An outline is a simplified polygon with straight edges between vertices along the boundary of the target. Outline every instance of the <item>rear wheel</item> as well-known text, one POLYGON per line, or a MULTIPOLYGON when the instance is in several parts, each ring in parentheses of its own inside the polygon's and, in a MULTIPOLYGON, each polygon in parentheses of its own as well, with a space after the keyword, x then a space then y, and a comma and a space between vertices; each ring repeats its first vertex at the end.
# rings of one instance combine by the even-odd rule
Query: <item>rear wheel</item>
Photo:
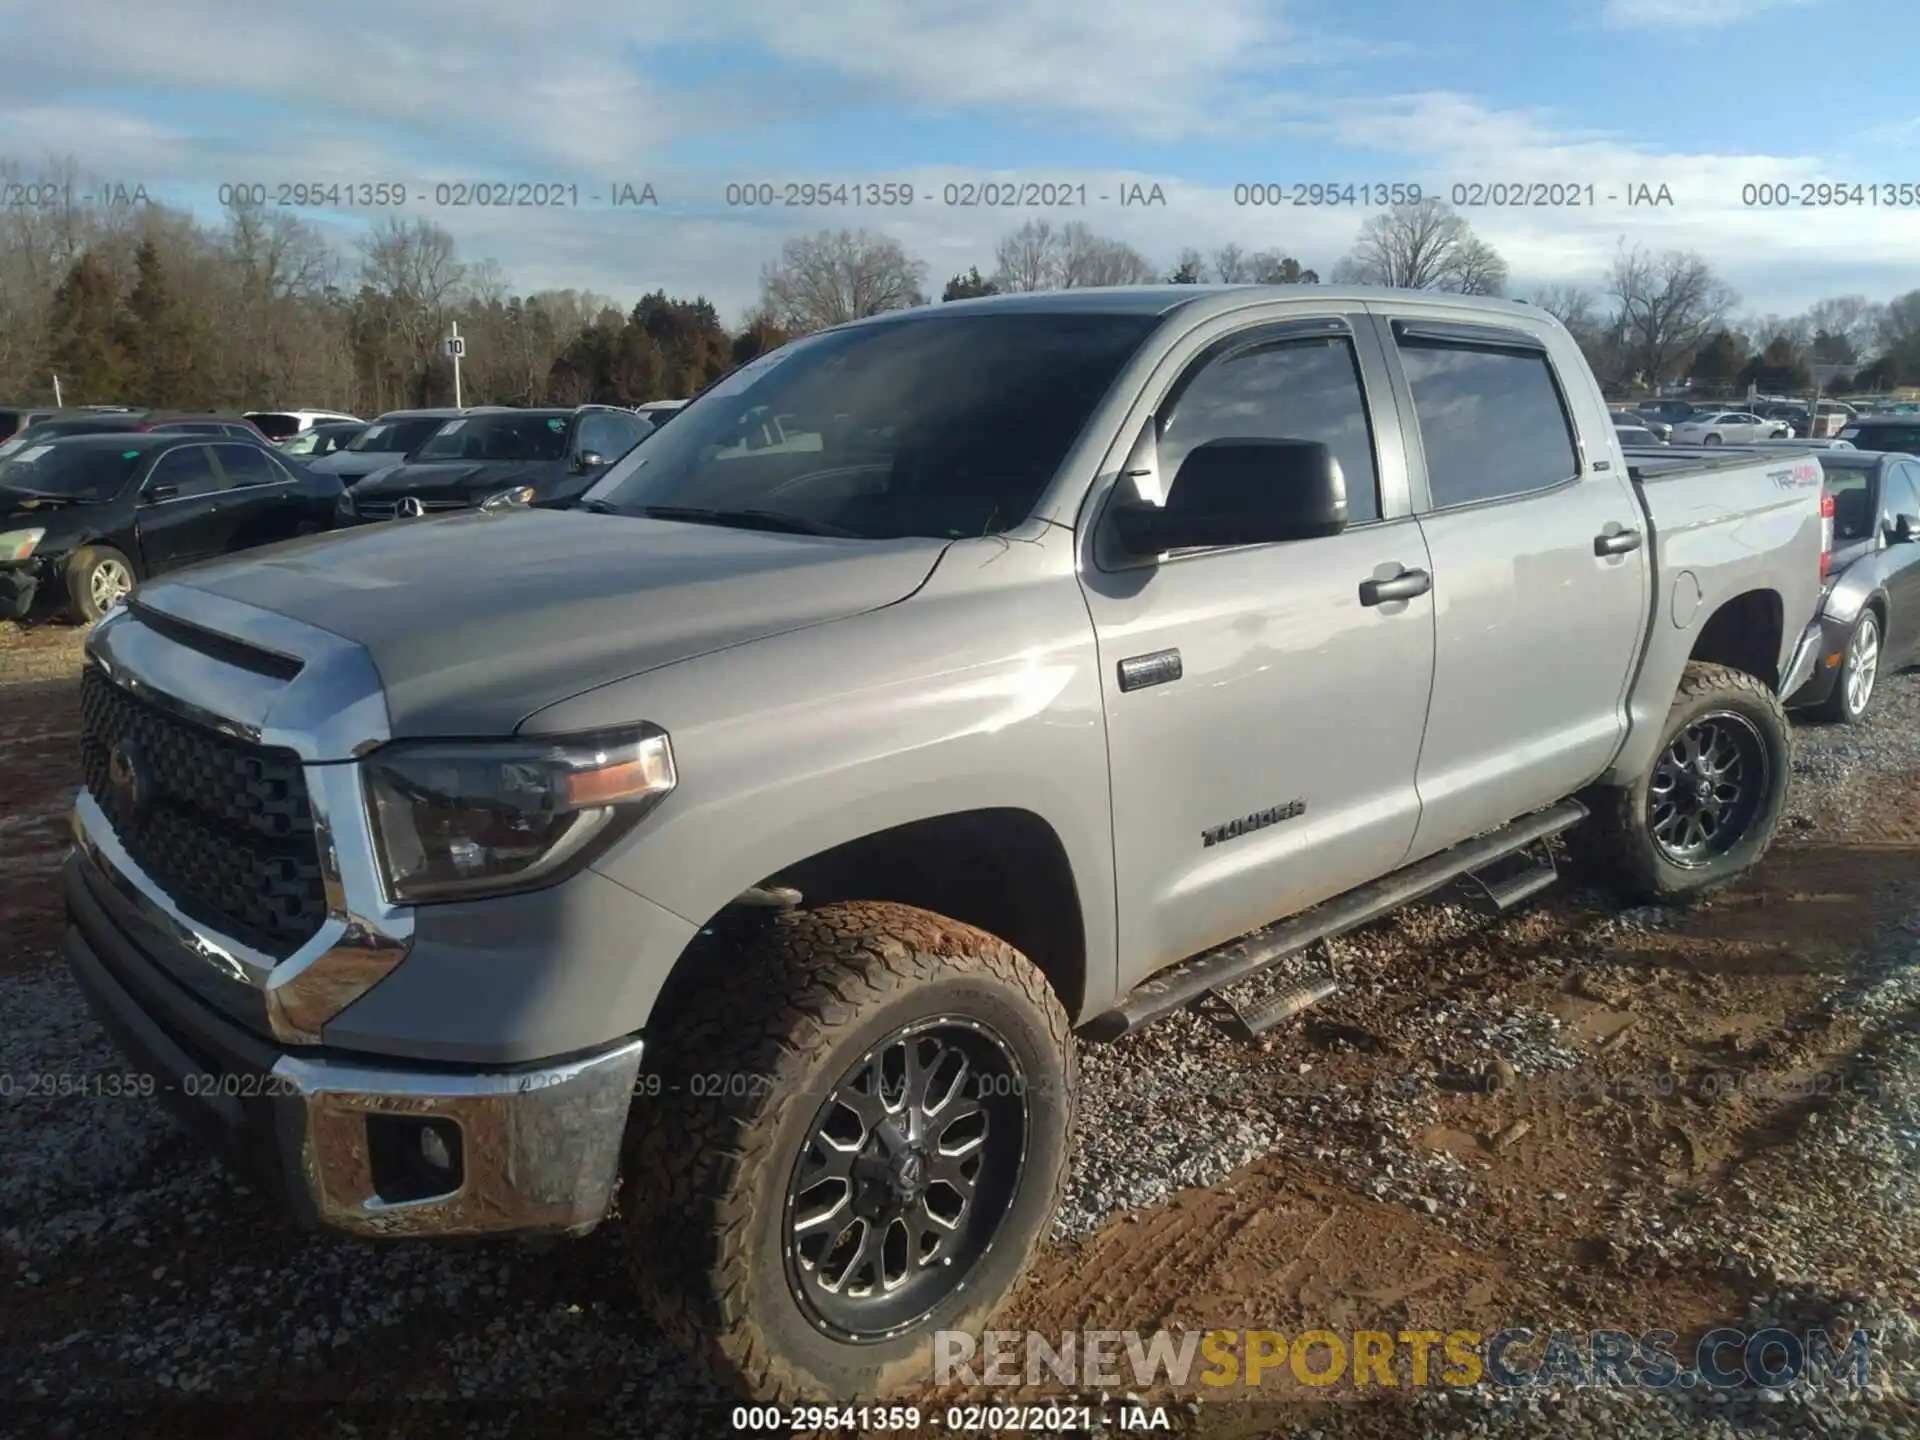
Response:
POLYGON ((934 1332, 981 1327, 1047 1235, 1067 1175, 1075 1062, 1066 1016, 1038 969, 1011 947, 982 931, 909 906, 860 902, 779 914, 744 935, 696 992, 668 1002, 635 1104, 621 1212, 643 1300, 665 1332, 725 1384, 764 1400, 876 1398, 930 1381, 934 1332))
POLYGON ((1634 898, 1655 902, 1682 901, 1708 892, 1736 879, 1763 856, 1784 814, 1792 759, 1792 730, 1778 696, 1758 678, 1726 666, 1689 663, 1663 729, 1660 747, 1644 775, 1633 786, 1600 788, 1589 798, 1594 812, 1576 834, 1582 847, 1634 898))
POLYGON ((119 550, 105 546, 82 548, 72 556, 66 568, 65 578, 70 607, 78 618, 88 623, 97 621, 132 590, 136 581, 131 560, 119 550))
POLYGON ((1868 710, 1873 696, 1882 652, 1882 640, 1879 619, 1873 609, 1863 611, 1850 635, 1843 657, 1842 666, 1831 693, 1815 712, 1821 719, 1838 723, 1851 723, 1860 720, 1868 710))

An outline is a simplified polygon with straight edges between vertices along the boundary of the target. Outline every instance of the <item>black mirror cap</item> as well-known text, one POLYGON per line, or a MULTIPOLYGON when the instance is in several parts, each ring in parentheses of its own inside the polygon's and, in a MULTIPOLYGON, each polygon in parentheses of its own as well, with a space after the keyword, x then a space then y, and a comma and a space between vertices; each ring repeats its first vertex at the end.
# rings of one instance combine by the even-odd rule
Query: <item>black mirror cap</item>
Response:
POLYGON ((179 490, 178 485, 164 484, 150 485, 143 489, 141 497, 144 501, 156 503, 177 497, 179 490))
POLYGON ((1342 532, 1349 522, 1345 477, 1330 447, 1318 441, 1267 439, 1220 439, 1196 446, 1185 458, 1173 482, 1165 505, 1127 504, 1115 508, 1115 528, 1123 544, 1135 554, 1158 554, 1177 549, 1249 545, 1328 537, 1342 532))

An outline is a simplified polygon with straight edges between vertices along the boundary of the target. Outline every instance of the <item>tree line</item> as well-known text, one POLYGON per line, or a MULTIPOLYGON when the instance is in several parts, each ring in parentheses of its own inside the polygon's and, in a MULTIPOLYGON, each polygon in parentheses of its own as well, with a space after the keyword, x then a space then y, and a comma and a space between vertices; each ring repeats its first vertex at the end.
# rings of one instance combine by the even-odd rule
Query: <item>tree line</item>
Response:
MULTIPOLYGON (((227 410, 308 404, 372 415, 389 409, 452 403, 452 373, 440 343, 455 322, 467 341, 461 388, 468 403, 627 405, 694 394, 734 368, 797 335, 873 314, 990 294, 1124 284, 1319 284, 1321 275, 1282 248, 1183 250, 1166 264, 1079 221, 1029 220, 1000 239, 991 269, 952 275, 933 296, 927 266, 892 237, 865 229, 830 229, 790 238, 762 269, 756 304, 732 327, 704 297, 675 297, 658 288, 627 305, 586 290, 515 291, 496 262, 463 259, 452 234, 423 217, 382 219, 345 252, 298 216, 259 205, 235 204, 214 224, 162 205, 104 206, 72 202, 0 210, 0 402, 49 402, 57 374, 63 401, 227 410)), ((1815 363, 1856 367, 1855 389, 1884 389, 1920 375, 1920 289, 1878 304, 1861 295, 1824 299, 1798 316, 1737 316, 1738 297, 1697 253, 1624 246, 1597 285, 1549 287, 1528 297, 1566 323, 1606 383, 1624 388, 1689 376, 1702 388, 1805 391, 1815 363)), ((1444 202, 1430 200, 1373 214, 1327 272, 1329 281, 1396 285, 1466 294, 1506 294, 1508 263, 1444 202)), ((86 194, 72 163, 30 175, 0 163, 0 181, 43 182, 41 193, 86 194)))

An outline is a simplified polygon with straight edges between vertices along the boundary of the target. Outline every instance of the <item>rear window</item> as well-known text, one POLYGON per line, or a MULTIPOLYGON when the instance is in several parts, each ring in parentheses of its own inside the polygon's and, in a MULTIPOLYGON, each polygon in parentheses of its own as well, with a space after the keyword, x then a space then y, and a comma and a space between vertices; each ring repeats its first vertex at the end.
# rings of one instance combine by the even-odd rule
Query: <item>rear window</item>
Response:
POLYGON ((296 415, 273 412, 248 412, 245 418, 252 422, 262 433, 275 440, 284 439, 299 432, 301 423, 296 415))
POLYGON ((377 422, 371 425, 346 447, 349 452, 411 453, 447 423, 447 417, 425 417, 377 422))
POLYGON ((1824 466, 1824 489, 1834 499, 1835 539, 1842 542, 1854 542, 1870 538, 1873 532, 1873 519, 1870 501, 1870 471, 1865 466, 1824 466))
POLYGON ((1401 352, 1424 449, 1432 505, 1439 509, 1544 490, 1576 478, 1580 472, 1571 431, 1547 357, 1535 351, 1401 340, 1401 352))
POLYGON ((1852 425, 1841 431, 1841 437, 1855 443, 1859 448, 1909 451, 1920 449, 1920 425, 1874 425, 1870 426, 1852 425))

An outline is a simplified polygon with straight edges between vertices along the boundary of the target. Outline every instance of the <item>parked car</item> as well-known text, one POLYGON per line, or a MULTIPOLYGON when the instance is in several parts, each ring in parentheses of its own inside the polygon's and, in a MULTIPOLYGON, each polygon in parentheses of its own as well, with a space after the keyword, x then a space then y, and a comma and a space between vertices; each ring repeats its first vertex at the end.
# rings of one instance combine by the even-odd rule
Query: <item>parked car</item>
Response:
POLYGON ((1840 432, 1840 438, 1863 450, 1896 451, 1920 455, 1920 414, 1887 413, 1858 417, 1840 432))
POLYGON ((369 428, 366 422, 325 422, 317 424, 281 442, 278 448, 281 455, 308 463, 334 453, 344 448, 369 428))
POLYGON ((271 442, 244 417, 196 412, 133 410, 104 407, 89 407, 84 410, 58 412, 23 429, 0 446, 0 458, 47 440, 87 434, 180 432, 223 435, 268 446, 271 442))
POLYGON ((1616 435, 1622 447, 1635 446, 1639 447, 1663 445, 1669 443, 1661 439, 1651 430, 1643 426, 1634 426, 1616 423, 1614 427, 1616 435))
POLYGON ((1818 453, 1826 492, 1833 501, 1833 538, 1829 577, 1820 608, 1823 637, 1815 673, 1788 702, 1836 722, 1855 722, 1868 711, 1880 671, 1909 663, 1920 651, 1920 459, 1902 453, 1824 450, 1818 453))
POLYGON ((650 421, 657 428, 678 413, 690 402, 686 400, 662 400, 645 402, 633 408, 635 413, 650 421))
POLYGON ((448 420, 402 464, 356 482, 343 496, 338 517, 342 523, 377 521, 476 507, 491 500, 508 499, 523 505, 562 505, 578 497, 611 465, 653 430, 650 423, 621 407, 588 405, 572 409, 511 409, 448 420))
POLYGON ((1664 443, 1671 438, 1673 425, 1632 410, 1615 410, 1610 412, 1610 417, 1617 428, 1622 426, 1643 429, 1651 433, 1656 441, 1664 443))
POLYGON ((22 429, 36 422, 52 416, 58 412, 51 408, 36 409, 16 407, 0 407, 0 441, 5 441, 22 429))
POLYGON ((1691 402, 1674 398, 1652 398, 1633 402, 1627 408, 1644 417, 1675 426, 1688 420, 1694 416, 1698 407, 1691 402))
POLYGON ((1630 475, 1597 384, 1562 325, 1521 302, 1331 286, 1167 287, 992 296, 808 335, 743 367, 606 472, 578 508, 465 514, 326 537, 152 583, 92 632, 82 682, 84 775, 64 877, 68 963, 97 1013, 165 1100, 269 1177, 307 1223, 382 1238, 585 1231, 615 1213, 658 1323, 732 1384, 770 1399, 851 1398, 922 1381, 935 1332, 978 1329, 1049 1234, 1072 1148, 1077 1027, 1109 1039, 1201 1001, 1244 1038, 1302 1005, 1239 1008, 1234 987, 1318 942, 1471 875, 1507 910, 1554 880, 1545 842, 1567 833, 1630 895, 1675 903, 1741 876, 1768 848, 1788 794, 1791 734, 1780 700, 1813 664, 1823 545, 1821 471, 1812 456, 1646 455, 1630 475), (782 416, 781 447, 742 445, 782 416))
POLYGON ((365 424, 359 417, 344 413, 320 410, 294 410, 290 411, 261 411, 247 412, 245 418, 259 429, 272 443, 281 444, 319 424, 334 422, 365 424))
POLYGON ((401 463, 450 420, 470 415, 508 412, 508 407, 447 408, 390 411, 374 419, 360 435, 336 452, 314 461, 308 468, 320 473, 335 475, 347 487, 369 475, 401 463))
POLYGON ((1717 411, 1702 413, 1674 425, 1671 440, 1675 445, 1694 445, 1742 444, 1749 441, 1791 437, 1790 430, 1785 424, 1742 411, 1717 411))
POLYGON ((330 528, 338 481, 313 477, 283 464, 263 443, 187 433, 148 432, 70 436, 40 443, 0 460, 0 616, 23 619, 37 608, 67 607, 84 620, 97 620, 139 582, 194 562, 277 540, 330 528))

